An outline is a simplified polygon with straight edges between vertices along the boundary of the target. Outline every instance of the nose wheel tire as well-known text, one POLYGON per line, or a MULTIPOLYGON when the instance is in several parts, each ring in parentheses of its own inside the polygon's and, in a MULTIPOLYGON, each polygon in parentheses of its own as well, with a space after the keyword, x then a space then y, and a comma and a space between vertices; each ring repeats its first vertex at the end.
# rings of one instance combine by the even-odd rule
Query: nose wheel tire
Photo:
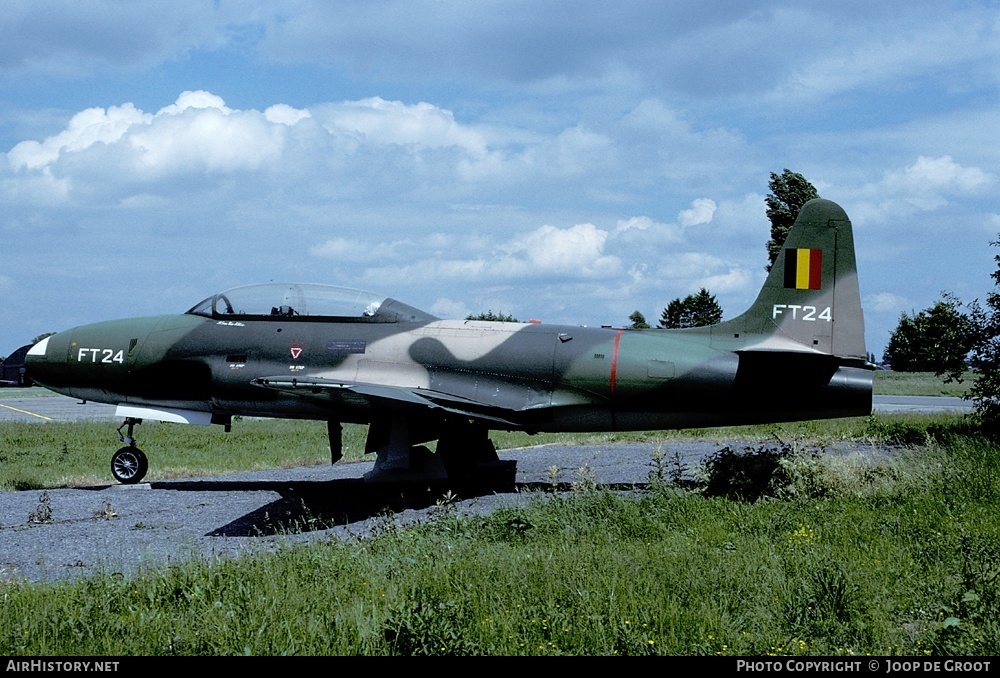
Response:
POLYGON ((111 463, 112 474, 119 483, 126 484, 134 484, 140 482, 147 472, 148 468, 148 461, 146 455, 140 450, 134 446, 127 446, 120 449, 113 455, 111 463))

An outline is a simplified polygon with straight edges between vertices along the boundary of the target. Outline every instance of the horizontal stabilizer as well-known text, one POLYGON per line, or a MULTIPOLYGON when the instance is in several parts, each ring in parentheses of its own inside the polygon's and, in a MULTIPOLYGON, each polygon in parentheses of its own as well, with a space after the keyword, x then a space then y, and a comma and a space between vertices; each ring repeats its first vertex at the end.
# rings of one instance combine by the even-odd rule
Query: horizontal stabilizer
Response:
POLYGON ((758 343, 746 347, 737 351, 737 353, 756 352, 799 353, 818 355, 829 355, 813 348, 792 340, 782 335, 776 334, 767 337, 758 343))

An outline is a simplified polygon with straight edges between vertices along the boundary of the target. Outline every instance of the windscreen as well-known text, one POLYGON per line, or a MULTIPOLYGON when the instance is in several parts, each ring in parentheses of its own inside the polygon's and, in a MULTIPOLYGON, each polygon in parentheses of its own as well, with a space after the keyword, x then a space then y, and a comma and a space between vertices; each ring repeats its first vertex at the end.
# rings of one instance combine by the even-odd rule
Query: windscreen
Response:
POLYGON ((339 318, 352 317, 361 318, 374 316, 385 298, 362 290, 323 285, 295 283, 286 284, 274 283, 233 288, 204 300, 187 312, 208 317, 234 317, 238 316, 267 317, 335 317, 339 318))

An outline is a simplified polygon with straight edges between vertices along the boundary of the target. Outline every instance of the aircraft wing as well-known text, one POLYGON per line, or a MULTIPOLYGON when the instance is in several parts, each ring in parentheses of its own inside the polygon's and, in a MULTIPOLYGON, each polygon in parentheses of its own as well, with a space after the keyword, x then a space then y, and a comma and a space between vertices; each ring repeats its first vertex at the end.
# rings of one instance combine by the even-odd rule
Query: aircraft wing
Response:
POLYGON ((510 426, 520 426, 514 421, 499 415, 498 411, 507 412, 502 408, 489 406, 460 396, 427 389, 401 387, 365 382, 347 382, 322 378, 293 378, 280 376, 256 378, 252 384, 292 395, 338 404, 396 409, 408 407, 423 407, 440 410, 479 420, 484 420, 510 426))

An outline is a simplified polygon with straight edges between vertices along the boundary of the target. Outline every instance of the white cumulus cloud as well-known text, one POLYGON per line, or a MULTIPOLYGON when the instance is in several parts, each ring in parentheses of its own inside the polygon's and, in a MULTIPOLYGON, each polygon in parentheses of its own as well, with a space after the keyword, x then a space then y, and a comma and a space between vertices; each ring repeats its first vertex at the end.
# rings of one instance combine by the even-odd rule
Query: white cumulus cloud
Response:
POLYGON ((961 198, 981 196, 987 194, 997 182, 997 176, 978 167, 964 166, 948 154, 939 157, 919 156, 911 165, 886 172, 881 180, 867 185, 859 192, 868 199, 856 208, 851 218, 859 222, 897 220, 902 215, 936 210, 961 198))
POLYGON ((440 297, 430 306, 429 311, 433 314, 446 319, 463 319, 472 314, 467 305, 460 301, 456 301, 446 297, 440 297))
POLYGON ((613 235, 617 238, 622 238, 629 243, 637 241, 649 241, 655 243, 674 243, 683 241, 683 228, 675 224, 670 224, 659 222, 647 216, 638 216, 618 221, 613 235))
POLYGON ((367 251, 357 242, 340 237, 336 237, 325 241, 310 248, 310 254, 317 257, 336 259, 348 259, 359 258, 365 256, 367 251))
POLYGON ((311 113, 306 109, 297 109, 286 104, 276 104, 267 108, 264 113, 264 116, 269 122, 292 126, 300 121, 311 117, 311 113))
POLYGON ((939 190, 966 193, 976 191, 993 183, 996 178, 976 167, 963 167, 946 155, 938 158, 918 157, 917 161, 904 170, 890 173, 885 180, 886 187, 901 192, 912 192, 925 193, 929 191, 939 190))
POLYGON ((257 111, 234 111, 226 106, 221 99, 203 92, 185 92, 175 104, 160 110, 150 125, 130 135, 129 144, 136 152, 136 165, 154 173, 180 171, 252 169, 278 157, 282 151, 284 126, 270 123, 257 111))
POLYGON ((717 207, 715 201, 705 198, 693 200, 691 208, 680 212, 678 216, 680 224, 685 227, 695 225, 711 223, 712 219, 717 207))
POLYGON ((377 96, 361 100, 329 105, 317 109, 315 115, 330 132, 345 131, 371 142, 406 145, 411 144, 427 148, 448 147, 460 147, 471 153, 479 155, 485 153, 486 141, 480 134, 457 123, 452 112, 423 102, 408 105, 400 101, 387 101, 377 96))
POLYGON ((162 108, 157 115, 173 115, 182 113, 189 108, 200 109, 214 108, 229 114, 231 111, 225 104, 224 100, 220 97, 209 92, 201 90, 195 91, 183 91, 174 104, 162 108))
POLYGON ((136 109, 132 103, 126 103, 119 107, 99 108, 90 108, 73 115, 65 130, 41 142, 30 140, 21 142, 14 146, 8 154, 8 158, 14 168, 37 169, 55 162, 62 152, 82 151, 98 143, 110 144, 119 140, 135 125, 149 124, 153 117, 136 109))
POLYGON ((912 302, 905 297, 899 295, 891 292, 882 292, 865 296, 865 301, 864 308, 873 312, 880 313, 900 313, 905 312, 912 307, 912 302))
POLYGON ((696 281, 696 284, 699 289, 703 287, 714 294, 719 293, 727 293, 741 291, 747 288, 753 281, 750 274, 747 270, 734 267, 725 272, 706 276, 696 281))
POLYGON ((501 269, 509 265, 514 270, 530 271, 540 273, 566 273, 586 276, 618 269, 619 259, 604 254, 604 246, 609 233, 589 223, 575 225, 566 229, 560 229, 550 225, 545 225, 506 246, 508 254, 502 261, 501 269))

